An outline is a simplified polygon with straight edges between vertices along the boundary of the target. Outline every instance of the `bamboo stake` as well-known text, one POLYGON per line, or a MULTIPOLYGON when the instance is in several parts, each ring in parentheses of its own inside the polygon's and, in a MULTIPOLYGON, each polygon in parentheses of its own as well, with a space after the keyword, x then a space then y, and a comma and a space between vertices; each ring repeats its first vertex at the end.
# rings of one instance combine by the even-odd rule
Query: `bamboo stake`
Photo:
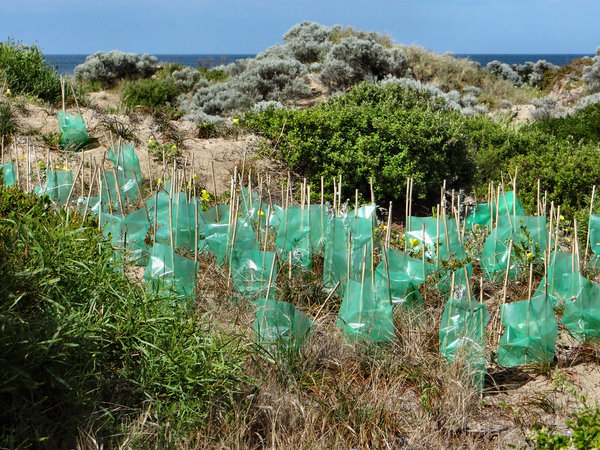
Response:
POLYGON ((363 254, 362 268, 361 277, 361 285, 364 285, 365 276, 366 266, 367 248, 367 244, 364 245, 363 254))
MULTIPOLYGON (((531 300, 532 292, 533 274, 533 263, 530 263, 529 279, 528 292, 528 300, 531 300)), ((549 280, 546 280, 546 284, 548 281, 549 280)))
MULTIPOLYGON (((586 244, 584 256, 584 264, 587 264, 588 258, 588 253, 590 241, 590 227, 588 226, 587 234, 586 239, 586 244)), ((591 217, 593 213, 594 201, 596 187, 594 184, 592 191, 591 199, 590 204, 590 209, 589 213, 590 217, 591 217)))
POLYGON ((505 277, 504 281, 503 290, 502 302, 499 308, 500 310, 500 321, 497 326, 498 342, 501 336, 501 329, 503 316, 503 312, 502 305, 506 304, 508 282, 510 267, 512 250, 513 244, 512 238, 509 243, 509 250, 508 254, 507 265, 505 273, 505 277))
POLYGON ((273 258, 271 266, 269 278, 268 283, 266 296, 266 300, 270 299, 269 298, 273 276, 276 259, 276 255, 274 255, 273 258))
POLYGON ((80 175, 80 171, 81 171, 83 166, 83 162, 81 162, 78 168, 76 175, 69 193, 65 203, 65 209, 67 209, 77 181, 80 175))
POLYGON ((219 211, 217 199, 217 189, 215 172, 214 165, 214 160, 211 160, 211 169, 213 182, 214 198, 216 217, 218 223, 219 219, 219 211))
POLYGON ((157 184, 155 195, 154 215, 154 219, 153 240, 154 245, 156 242, 156 236, 158 225, 157 220, 158 200, 158 196, 160 188, 161 187, 157 184))
MULTIPOLYGON (((94 184, 94 180, 93 178, 92 181, 90 184, 88 195, 86 203, 84 210, 83 217, 83 222, 85 222, 86 217, 88 208, 93 186, 94 184)), ((95 166, 94 171, 94 178, 95 178, 96 171, 99 169, 97 168, 99 167, 95 166)), ((100 205, 100 209, 101 207, 103 205, 100 205)))
POLYGON ((322 208, 324 204, 324 178, 325 177, 321 176, 321 198, 320 203, 322 208))
POLYGON ((385 245, 388 249, 389 248, 391 239, 391 233, 392 213, 392 201, 390 201, 388 211, 387 229, 386 232, 385 245))
POLYGON ((335 292, 340 285, 342 281, 338 281, 332 290, 328 295, 323 303, 317 312, 314 319, 313 318, 313 322, 317 321, 324 307, 333 296, 335 292))
POLYGON ((373 178, 371 175, 370 180, 370 187, 371 203, 374 204, 375 204, 375 199, 373 185, 373 178))
POLYGON ((117 173, 116 169, 113 168, 113 171, 115 179, 115 186, 117 193, 119 204, 119 208, 121 212, 122 217, 124 218, 125 216, 125 212, 121 194, 117 173))

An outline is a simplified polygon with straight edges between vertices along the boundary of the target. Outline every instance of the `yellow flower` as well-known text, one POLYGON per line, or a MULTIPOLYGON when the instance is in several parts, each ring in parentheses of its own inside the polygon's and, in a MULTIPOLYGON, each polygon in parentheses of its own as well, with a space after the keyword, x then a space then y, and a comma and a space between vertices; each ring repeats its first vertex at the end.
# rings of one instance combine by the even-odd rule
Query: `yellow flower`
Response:
POLYGON ((11 94, 11 90, 7 88, 6 91, 6 95, 10 96, 11 94))
POLYGON ((560 220, 564 220, 564 216, 562 214, 559 216, 560 220))
POLYGON ((44 162, 42 161, 38 161, 38 165, 40 168, 44 167, 44 162))
POLYGON ((177 146, 175 145, 173 145, 172 148, 173 151, 176 151, 177 150, 177 146))
POLYGON ((233 123, 237 125, 238 123, 239 125, 239 118, 235 117, 237 118, 233 118, 233 123))
POLYGON ((259 213, 260 218, 261 217, 264 217, 265 215, 265 213, 261 210, 259 213))
POLYGON ((409 243, 411 246, 412 247, 416 247, 420 244, 420 240, 415 238, 409 238, 409 243))
POLYGON ((188 187, 191 186, 191 181, 188 181, 187 184, 188 187))
POLYGON ((204 188, 201 192, 201 196, 203 200, 208 201, 210 199, 210 195, 204 188))
POLYGON ((149 139, 148 144, 150 145, 154 144, 154 140, 153 139, 149 139))
POLYGON ((63 171, 67 172, 68 170, 68 169, 65 165, 63 168, 63 171))
POLYGON ((196 179, 197 181, 198 177, 195 173, 193 176, 195 181, 196 179))
POLYGON ((527 252, 526 255, 528 261, 530 261, 534 259, 534 254, 530 252, 527 252))
POLYGON ((157 184, 159 187, 162 183, 162 180, 163 179, 159 178, 157 180, 157 184))
POLYGON ((23 162, 25 160, 25 156, 21 156, 20 160, 21 159, 23 162))
POLYGON ((58 165, 56 165, 55 168, 55 170, 60 170, 60 166, 58 165))

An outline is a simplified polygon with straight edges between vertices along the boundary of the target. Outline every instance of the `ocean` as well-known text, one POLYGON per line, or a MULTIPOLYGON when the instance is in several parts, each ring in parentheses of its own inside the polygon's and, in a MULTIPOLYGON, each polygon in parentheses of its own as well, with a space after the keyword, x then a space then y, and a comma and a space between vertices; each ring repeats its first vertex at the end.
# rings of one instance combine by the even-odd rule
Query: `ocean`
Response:
MULTIPOLYGON (((498 60, 509 65, 516 64, 522 64, 528 61, 535 62, 542 59, 560 66, 568 64, 574 59, 594 55, 576 54, 455 54, 454 56, 461 58, 468 58, 479 63, 484 67, 489 61, 498 60)), ((155 54, 160 62, 178 63, 185 66, 197 67, 202 66, 208 68, 212 68, 219 65, 234 62, 238 59, 242 59, 255 56, 255 54, 155 54)), ((48 54, 44 57, 50 64, 57 67, 60 74, 72 75, 75 67, 84 62, 87 55, 81 54, 48 54)))

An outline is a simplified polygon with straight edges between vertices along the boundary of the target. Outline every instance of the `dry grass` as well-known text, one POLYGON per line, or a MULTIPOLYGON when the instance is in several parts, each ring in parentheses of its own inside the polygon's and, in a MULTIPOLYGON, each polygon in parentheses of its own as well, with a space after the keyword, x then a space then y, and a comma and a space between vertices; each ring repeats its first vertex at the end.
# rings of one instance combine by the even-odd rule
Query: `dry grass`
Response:
POLYGON ((506 99, 515 104, 529 104, 536 95, 535 90, 527 90, 515 87, 510 83, 487 72, 476 63, 465 58, 457 58, 451 55, 442 55, 431 52, 417 46, 407 46, 405 50, 410 66, 416 79, 424 83, 438 83, 443 91, 456 90, 460 91, 468 86, 476 86, 482 89, 478 100, 492 108, 499 107, 501 100, 506 99))

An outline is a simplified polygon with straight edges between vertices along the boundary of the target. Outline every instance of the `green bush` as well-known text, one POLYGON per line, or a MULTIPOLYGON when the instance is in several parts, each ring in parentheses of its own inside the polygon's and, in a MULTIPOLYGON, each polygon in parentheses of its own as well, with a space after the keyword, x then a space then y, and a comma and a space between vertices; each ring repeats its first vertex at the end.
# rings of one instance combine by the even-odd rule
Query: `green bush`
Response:
POLYGON ((23 94, 33 96, 50 103, 58 103, 61 98, 61 92, 60 81, 57 70, 45 61, 39 48, 35 45, 29 46, 10 40, 5 42, 0 42, 0 83, 5 85, 14 94, 23 94))
POLYGON ((161 80, 153 79, 142 79, 134 82, 127 82, 124 86, 121 93, 121 101, 124 106, 128 108, 133 108, 137 106, 143 106, 151 108, 162 108, 173 104, 176 100, 180 92, 175 85, 172 79, 161 80))
POLYGON ((0 447, 12 448, 32 446, 54 448, 74 448, 78 429, 91 422, 96 439, 108 448, 123 440, 121 434, 129 424, 149 408, 159 425, 168 427, 171 439, 187 438, 190 429, 202 429, 210 412, 219 413, 236 399, 247 378, 241 366, 246 357, 246 348, 237 338, 218 331, 217 327, 190 311, 174 309, 170 300, 149 293, 127 279, 108 241, 97 232, 95 218, 82 223, 78 214, 71 212, 67 225, 66 213, 51 211, 49 200, 0 185, 0 376, 0 447))
POLYGON ((554 149, 517 156, 511 159, 508 166, 508 172, 514 174, 515 168, 518 168, 518 195, 528 213, 535 214, 537 201, 537 180, 540 179, 541 195, 548 190, 548 206, 553 200, 556 206, 561 205, 561 212, 567 219, 571 220, 577 212, 589 208, 589 197, 593 185, 600 185, 600 161, 598 148, 588 145, 581 146, 563 142, 556 145, 554 149))
POLYGON ((469 153, 470 140, 461 128, 465 118, 459 113, 445 110, 445 101, 433 98, 426 92, 407 89, 398 84, 390 84, 383 87, 372 83, 362 83, 345 95, 330 98, 327 102, 305 110, 297 110, 268 108, 259 112, 245 113, 245 124, 249 128, 276 141, 279 158, 288 162, 292 169, 308 176, 311 183, 318 186, 323 175, 326 188, 331 191, 332 177, 342 174, 345 188, 343 193, 346 198, 352 198, 357 187, 363 195, 369 192, 369 178, 373 175, 376 197, 379 203, 404 197, 407 176, 414 176, 414 196, 433 200, 439 198, 439 190, 445 178, 451 188, 471 187, 474 168, 469 153))
POLYGON ((572 139, 576 141, 584 140, 585 142, 596 143, 600 141, 600 103, 596 103, 591 105, 574 115, 570 115, 560 118, 552 118, 542 121, 537 122, 531 126, 532 128, 554 136, 558 139, 572 139))

